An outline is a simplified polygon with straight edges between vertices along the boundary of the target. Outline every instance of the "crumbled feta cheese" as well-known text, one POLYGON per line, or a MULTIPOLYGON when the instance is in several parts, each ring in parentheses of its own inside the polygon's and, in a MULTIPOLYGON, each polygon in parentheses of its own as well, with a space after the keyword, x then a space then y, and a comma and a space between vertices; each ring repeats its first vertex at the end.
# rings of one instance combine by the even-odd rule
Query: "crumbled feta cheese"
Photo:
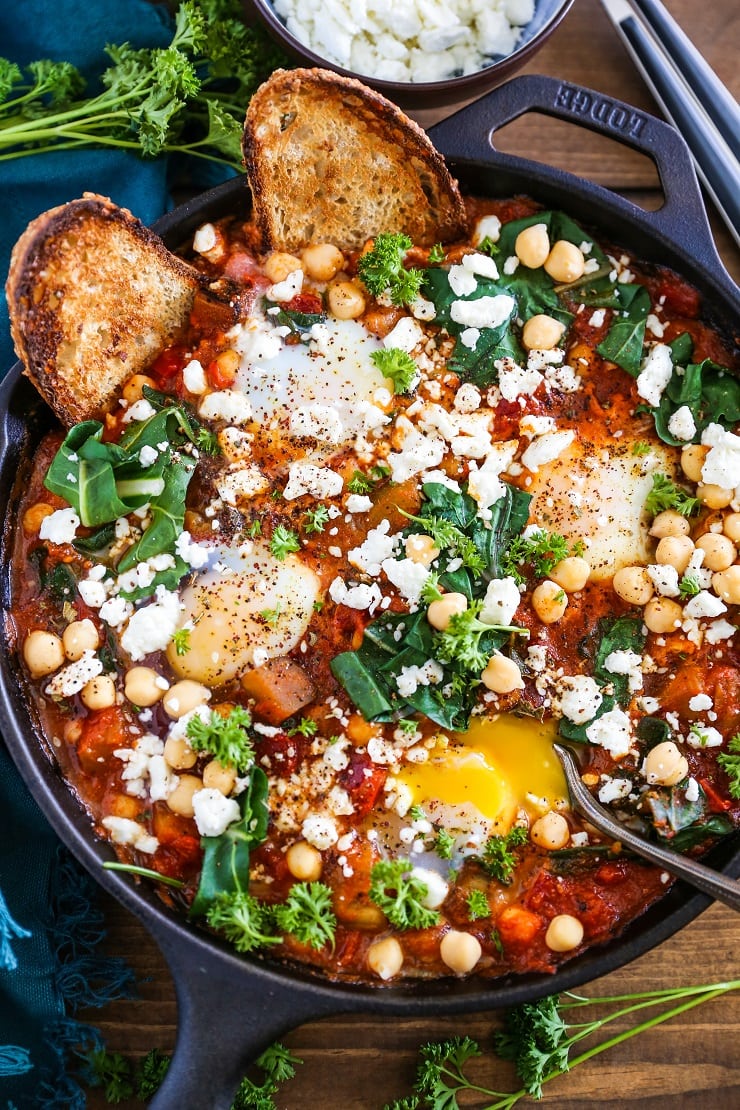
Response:
POLYGON ((400 437, 401 447, 400 452, 392 452, 388 455, 387 462, 391 469, 391 477, 394 482, 400 483, 428 468, 436 466, 443 460, 445 453, 445 442, 438 434, 424 435, 415 427, 408 418, 402 415, 396 421, 396 431, 400 437))
POLYGON ((392 557, 398 538, 395 534, 389 536, 390 528, 389 520, 384 520, 375 528, 370 530, 361 545, 350 550, 347 557, 350 563, 366 573, 371 577, 377 577, 381 571, 381 565, 384 560, 392 557))
POLYGON ((212 420, 221 419, 233 424, 243 424, 249 422, 252 418, 252 407, 246 395, 236 390, 227 389, 210 393, 204 398, 199 407, 199 414, 202 418, 212 420))
POLYGON ((133 613, 134 607, 131 602, 120 596, 116 596, 108 599, 99 607, 99 615, 111 628, 118 630, 123 626, 133 613))
POLYGON ((604 661, 604 667, 609 673, 629 676, 628 688, 631 693, 642 688, 643 682, 642 669, 642 656, 630 650, 615 650, 608 655, 604 661))
POLYGON ((473 241, 476 245, 480 245, 485 239, 489 239, 491 242, 496 243, 500 237, 501 227, 501 220, 496 216, 492 214, 481 218, 477 222, 474 230, 473 241))
POLYGON ((493 625, 510 626, 515 613, 521 601, 521 596, 515 579, 510 576, 491 580, 488 585, 479 617, 482 623, 493 625))
POLYGON ((206 392, 207 384, 205 373, 202 365, 198 359, 191 359, 183 369, 183 383, 187 391, 195 395, 200 395, 206 392))
POLYGON ((232 464, 224 472, 220 473, 215 484, 219 496, 224 503, 231 506, 236 506, 239 501, 249 499, 267 490, 270 485, 269 481, 261 472, 258 466, 251 464, 244 465, 232 464))
POLYGON ((197 253, 204 254, 213 249, 217 241, 216 229, 212 223, 208 222, 200 226, 196 231, 193 240, 193 248, 197 253))
POLYGON ((519 422, 519 432, 529 438, 534 438, 545 434, 554 431, 556 427, 556 423, 553 418, 545 416, 537 416, 528 414, 521 418, 519 422))
POLYGON ((538 370, 520 367, 511 357, 495 361, 494 365, 498 372, 498 380, 499 388, 504 399, 511 402, 521 395, 533 395, 544 380, 543 376, 538 370))
POLYGON ((453 321, 462 325, 481 328, 497 328, 509 320, 516 307, 516 302, 512 297, 506 294, 499 294, 494 296, 484 296, 472 301, 453 301, 450 307, 450 316, 453 321))
POLYGON ((408 353, 425 339, 425 333, 418 323, 412 318, 406 316, 401 318, 391 331, 382 339, 383 345, 386 349, 400 349, 408 353))
POLYGON ((344 427, 338 411, 334 407, 316 403, 309 406, 301 406, 291 413, 289 425, 291 435, 297 437, 311 437, 328 444, 336 444, 341 443, 344 435, 344 427))
POLYGON ((468 492, 479 504, 479 515, 484 519, 490 518, 490 507, 504 495, 505 488, 500 476, 512 463, 518 447, 518 440, 512 440, 501 443, 494 443, 480 468, 474 469, 472 463, 468 481, 468 492))
POLYGON ((468 296, 475 292, 478 284, 474 274, 462 265, 452 265, 449 270, 447 275, 450 288, 456 297, 463 297, 468 296))
POLYGON ((427 893, 420 898, 420 903, 429 909, 435 910, 439 908, 445 900, 449 891, 449 884, 439 873, 430 869, 421 867, 413 867, 411 873, 413 878, 421 881, 427 888, 427 893))
POLYGON ((40 539, 56 544, 69 544, 74 540, 77 529, 81 523, 80 518, 73 508, 59 509, 42 519, 39 534, 40 539))
POLYGON ((723 742, 723 736, 717 729, 711 726, 707 726, 700 723, 693 724, 686 738, 686 742, 695 749, 712 748, 721 746, 723 742))
POLYGON ((380 589, 377 583, 348 586, 341 577, 336 577, 330 584, 328 592, 331 599, 337 604, 341 604, 356 610, 371 610, 378 605, 382 597, 380 589))
POLYGON ((123 417, 123 423, 128 423, 133 421, 140 422, 146 421, 156 414, 156 411, 149 401, 144 398, 141 398, 129 407, 126 411, 123 417))
POLYGON ((670 597, 676 597, 680 594, 678 570, 669 564, 652 564, 647 567, 648 574, 657 592, 663 596, 670 597))
POLYGON ((155 448, 149 445, 144 445, 139 452, 139 460, 140 464, 143 468, 147 468, 153 465, 157 460, 159 453, 155 448))
POLYGON ((404 599, 412 605, 416 605, 419 601, 422 588, 430 575, 430 571, 423 565, 408 558, 396 559, 384 559, 381 565, 383 570, 390 581, 397 587, 404 599))
POLYGON ((193 569, 200 569, 206 565, 208 561, 209 555, 214 549, 200 544, 192 540, 189 531, 185 530, 179 534, 175 542, 175 550, 177 555, 193 569))
POLYGON ((718 485, 724 489, 734 489, 740 485, 740 436, 725 430, 720 424, 711 423, 703 430, 701 442, 710 447, 703 464, 701 475, 703 483, 718 485))
POLYGON ((675 411, 671 416, 668 422, 668 431, 677 439, 685 441, 689 441, 693 439, 696 433, 696 425, 691 411, 689 407, 685 405, 675 411))
POLYGON ((713 701, 711 697, 703 692, 689 699, 689 709, 694 712, 699 712, 711 709, 713 705, 713 701))
POLYGON ((537 438, 526 448, 521 457, 522 465, 533 472, 537 472, 540 467, 544 466, 558 458, 571 444, 575 438, 575 433, 570 430, 565 431, 549 432, 537 438))
POLYGON ((715 644, 724 640, 732 638, 736 630, 735 626, 725 619, 716 620, 709 624, 705 632, 705 639, 710 644, 715 644))
POLYGON ((220 836, 228 826, 240 819, 241 815, 239 804, 235 799, 226 797, 221 791, 213 788, 205 788, 194 792, 192 799, 195 823, 201 836, 220 836))
POLYGON ((125 818, 113 816, 109 816, 102 819, 101 824, 110 833, 111 839, 114 843, 128 845, 146 854, 153 854, 159 845, 159 841, 154 837, 147 834, 143 826, 135 821, 125 818))
POLYGON ((498 270, 495 262, 492 257, 486 254, 475 252, 464 256, 462 260, 462 266, 471 273, 494 280, 498 280, 499 276, 498 270))
POLYGON ((658 343, 651 349, 643 363, 637 378, 637 392, 650 406, 655 407, 659 405, 662 394, 671 379, 673 368, 671 350, 667 345, 658 343))
POLYGON ((727 611, 727 607, 718 597, 706 590, 702 590, 688 601, 684 608, 684 616, 697 619, 716 617, 727 611))
POLYGON ((616 760, 627 755, 631 749, 632 735, 630 717, 619 708, 615 708, 595 719, 586 729, 586 735, 590 742, 603 748, 616 760))
POLYGON ((589 320, 589 325, 595 328, 601 328, 605 319, 606 310, 602 308, 593 312, 589 320))
POLYGON ((463 383, 458 390, 455 396, 453 404, 455 409, 459 412, 467 414, 474 412, 481 406, 481 394, 479 389, 471 383, 463 383))
POLYGON ((121 645, 134 661, 139 661, 152 652, 165 649, 179 623, 180 611, 180 601, 177 594, 167 590, 162 586, 158 586, 156 592, 156 601, 141 608, 132 615, 121 637, 121 645))
POLYGON ((325 851, 338 841, 338 831, 335 823, 331 818, 313 814, 305 818, 302 824, 301 830, 303 838, 310 844, 319 850, 325 851))
POLYGON ((700 795, 699 792, 699 785, 696 779, 690 777, 685 792, 685 799, 689 802, 694 802, 698 801, 700 795))
POLYGON ((583 675, 564 676, 559 680, 556 695, 556 700, 561 714, 576 724, 584 724, 589 721, 595 716, 603 701, 603 697, 595 680, 589 676, 583 675))
POLYGON ((445 676, 442 666, 434 660, 429 659, 421 666, 414 665, 407 667, 402 667, 400 673, 396 677, 396 684, 400 694, 404 697, 408 697, 415 693, 419 686, 437 685, 445 676))
POLYGON ((52 697, 70 697, 80 692, 89 681, 103 672, 103 664, 92 649, 87 649, 80 659, 69 664, 56 673, 45 688, 45 693, 52 697))
POLYGON ((291 300, 302 291, 304 275, 302 269, 297 269, 287 275, 285 279, 270 286, 267 290, 266 295, 269 300, 281 303, 287 302, 291 300))
POLYGON ((289 501, 307 494, 318 499, 334 497, 341 493, 344 483, 341 475, 328 468, 316 466, 310 463, 299 461, 291 464, 289 468, 289 480, 283 492, 284 498, 289 501))
POLYGON ((632 784, 630 780, 626 779, 603 776, 604 781, 598 792, 599 801, 605 804, 622 799, 628 796, 632 789, 632 784))
POLYGON ((78 589, 81 597, 85 604, 94 609, 98 609, 103 605, 106 600, 107 596, 106 588, 101 581, 88 579, 81 580, 78 584, 78 589))

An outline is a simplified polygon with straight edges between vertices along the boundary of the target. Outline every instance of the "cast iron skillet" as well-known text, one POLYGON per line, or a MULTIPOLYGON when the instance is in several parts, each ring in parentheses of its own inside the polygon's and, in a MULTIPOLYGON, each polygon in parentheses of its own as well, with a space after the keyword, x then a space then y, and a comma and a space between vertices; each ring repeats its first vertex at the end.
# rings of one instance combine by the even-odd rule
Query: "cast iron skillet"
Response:
MULTIPOLYGON (((33 795, 63 842, 109 892, 142 920, 165 955, 176 982, 179 1018, 176 1052, 164 1085, 151 1104, 153 1110, 225 1110, 248 1062, 272 1040, 305 1021, 343 1012, 367 1012, 406 1016, 464 1012, 508 1006, 573 987, 623 965, 675 933, 708 905, 709 899, 680 883, 614 941, 569 962, 555 975, 510 976, 493 981, 447 979, 381 988, 333 984, 303 967, 240 957, 217 939, 198 930, 164 904, 149 886, 100 868, 112 855, 110 847, 93 836, 88 818, 61 777, 29 713, 15 656, 4 645, 0 654, 0 722, 13 758, 33 795)), ((667 125, 597 93, 542 77, 521 77, 508 83, 431 130, 431 136, 467 190, 482 195, 530 194, 548 206, 561 207, 644 259, 671 265, 699 287, 712 316, 733 334, 740 319, 740 297, 715 252, 689 155, 678 135, 667 125), (649 214, 607 191, 564 172, 495 151, 490 140, 496 128, 530 110, 570 120, 610 136, 655 158, 666 198, 662 210, 649 214)), ((1 565, 2 606, 9 604, 9 524, 17 517, 17 502, 36 442, 52 422, 49 412, 20 373, 19 363, 0 386, 0 509, 6 522, 1 565)), ((240 177, 186 204, 154 225, 172 248, 185 241, 202 221, 247 207, 248 191, 240 177)), ((707 861, 734 877, 740 874, 740 849, 736 837, 717 844, 707 861)))

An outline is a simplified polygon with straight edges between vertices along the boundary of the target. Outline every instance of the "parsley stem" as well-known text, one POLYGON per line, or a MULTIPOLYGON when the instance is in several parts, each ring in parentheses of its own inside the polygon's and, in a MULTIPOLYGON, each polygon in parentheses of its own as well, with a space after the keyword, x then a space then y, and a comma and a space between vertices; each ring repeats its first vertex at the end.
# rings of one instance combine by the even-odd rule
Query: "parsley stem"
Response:
POLYGON ((102 864, 103 869, 114 871, 120 871, 155 880, 164 884, 178 889, 184 887, 184 881, 162 874, 151 869, 123 863, 110 861, 107 861, 102 864))

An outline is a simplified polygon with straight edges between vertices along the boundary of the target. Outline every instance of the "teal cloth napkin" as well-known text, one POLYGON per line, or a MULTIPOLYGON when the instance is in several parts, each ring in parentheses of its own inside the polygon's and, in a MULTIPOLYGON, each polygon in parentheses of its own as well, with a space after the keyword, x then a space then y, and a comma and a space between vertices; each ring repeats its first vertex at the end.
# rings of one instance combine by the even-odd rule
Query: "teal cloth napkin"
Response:
MULTIPOLYGON (((125 992, 130 975, 120 961, 109 961, 96 954, 96 944, 102 933, 102 916, 94 905, 94 885, 68 858, 25 788, 0 741, 0 1085, 0 1106, 3 1110, 50 1107, 78 1110, 86 1105, 83 1094, 67 1073, 65 1052, 84 1042, 95 1044, 97 1033, 74 1022, 76 1006, 102 1003, 125 992)), ((92 191, 109 196, 148 223, 168 209, 166 159, 144 162, 125 150, 98 150, 43 154, 0 163, 0 270, 5 278, 12 246, 29 221, 44 210, 92 191)), ((167 45, 171 22, 166 9, 139 0, 26 0, 22 4, 0 3, 0 54, 22 65, 40 58, 73 61, 91 81, 106 67, 105 44, 128 42, 137 47, 167 45)), ((0 311, 0 376, 15 362, 3 296, 0 311)))

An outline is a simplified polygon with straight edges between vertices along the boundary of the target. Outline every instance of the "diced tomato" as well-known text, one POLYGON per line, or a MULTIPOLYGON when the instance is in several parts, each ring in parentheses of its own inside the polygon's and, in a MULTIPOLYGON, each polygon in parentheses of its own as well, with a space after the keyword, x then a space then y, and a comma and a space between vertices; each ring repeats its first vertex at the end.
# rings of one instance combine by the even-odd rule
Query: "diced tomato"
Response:
POLYGON ((223 359, 215 359, 210 362, 206 368, 206 375, 211 386, 216 390, 221 390, 228 389, 233 383, 236 377, 237 367, 236 363, 232 366, 223 359))
POLYGON ((287 310, 292 312, 306 314, 321 314, 323 311, 323 305, 321 299, 316 293, 307 292, 297 294, 288 302, 283 304, 282 307, 287 310))
POLYGON ((262 273, 258 263, 251 255, 241 251, 234 251, 229 258, 223 270, 225 276, 235 281, 240 282, 252 279, 261 279, 261 284, 268 284, 262 273))
POLYGON ((524 948, 530 945, 542 927, 542 921, 538 915, 519 905, 511 905, 504 908, 496 919, 496 926, 498 933, 505 948, 524 948))
POLYGON ((181 835, 169 844, 160 846, 154 854, 153 861, 154 869, 165 875, 179 879, 186 878, 195 873, 200 863, 201 855, 200 842, 198 838, 188 835, 181 835))
POLYGON ((77 745, 77 755, 82 768, 89 776, 106 772, 106 765, 114 750, 128 746, 125 724, 120 708, 114 706, 93 712, 82 723, 83 730, 77 745))
POLYGON ((360 751, 353 754, 349 767, 341 774, 341 784, 348 792, 354 807, 355 816, 358 820, 364 817, 373 809, 382 790, 387 776, 387 770, 373 763, 365 751, 360 751))
POLYGON ((724 812, 732 808, 732 802, 728 799, 722 798, 707 779, 702 777, 698 780, 700 785, 706 796, 708 807, 711 812, 720 813, 724 812))
POLYGON ((257 746, 257 761, 261 766, 263 757, 267 757, 270 761, 269 772, 281 778, 290 777, 297 769, 300 757, 298 737, 288 737, 285 732, 279 732, 272 736, 260 737, 257 746))
POLYGON ((149 371, 150 376, 154 378, 163 390, 171 389, 174 381, 185 365, 186 361, 185 349, 180 345, 174 345, 161 352, 152 365, 149 371))

